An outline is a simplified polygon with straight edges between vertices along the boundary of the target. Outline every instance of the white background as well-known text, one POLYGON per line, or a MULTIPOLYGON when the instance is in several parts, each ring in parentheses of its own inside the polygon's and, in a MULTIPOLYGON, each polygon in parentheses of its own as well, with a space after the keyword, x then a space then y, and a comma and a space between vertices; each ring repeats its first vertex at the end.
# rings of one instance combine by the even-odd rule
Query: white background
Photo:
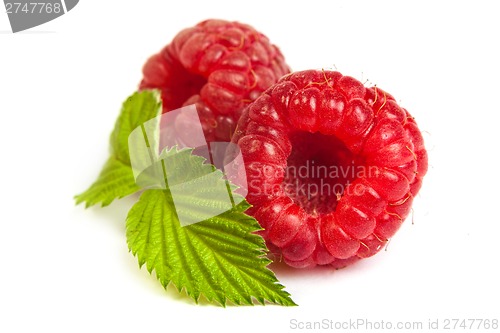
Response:
POLYGON ((174 1, 82 1, 65 16, 23 33, 11 34, 6 13, 0 12, 0 299, 0 332, 174 332, 185 331, 254 332, 261 329, 276 332, 293 331, 290 321, 319 321, 325 319, 342 322, 360 318, 376 322, 423 321, 426 328, 428 319, 465 318, 499 319, 499 189, 498 173, 500 57, 498 38, 500 24, 494 1, 457 2, 347 1, 174 1), (305 271, 278 268, 275 273, 300 306, 292 308, 265 306, 221 308, 205 304, 197 305, 171 287, 166 293, 127 250, 123 220, 135 199, 131 197, 104 209, 75 207, 72 196, 84 190, 96 177, 108 153, 108 138, 123 99, 137 87, 145 59, 168 43, 178 31, 207 18, 222 18, 251 24, 279 45, 292 69, 336 68, 344 73, 374 83, 391 93, 415 116, 424 134, 430 157, 430 170, 417 200, 412 225, 411 216, 384 252, 344 270, 317 269, 305 271))

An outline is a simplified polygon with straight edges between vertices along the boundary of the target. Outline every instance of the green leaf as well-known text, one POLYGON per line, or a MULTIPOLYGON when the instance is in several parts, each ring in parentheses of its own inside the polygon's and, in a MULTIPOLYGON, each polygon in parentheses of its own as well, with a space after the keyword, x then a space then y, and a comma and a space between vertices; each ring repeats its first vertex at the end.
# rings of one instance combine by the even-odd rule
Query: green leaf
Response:
POLYGON ((136 183, 130 166, 126 165, 122 162, 113 157, 110 157, 104 166, 97 180, 84 192, 76 196, 75 195, 76 204, 85 203, 86 208, 100 203, 103 207, 109 205, 114 199, 118 199, 132 194, 140 190, 136 183))
POLYGON ((137 92, 130 96, 123 104, 121 112, 115 124, 115 126, 110 138, 111 154, 119 160, 123 162, 127 165, 130 165, 130 159, 128 145, 128 139, 131 132, 136 128, 142 125, 147 121, 160 115, 162 109, 160 95, 158 91, 154 90, 145 90, 140 92, 137 92))
POLYGON ((130 163, 128 140, 130 133, 136 128, 140 126, 147 121, 160 115, 161 113, 161 105, 159 91, 145 91, 137 92, 132 95, 124 102, 119 116, 116 122, 115 127, 110 137, 111 155, 102 170, 96 181, 84 192, 75 197, 76 204, 85 203, 86 208, 100 203, 103 207, 109 205, 112 201, 132 194, 140 190, 140 188, 136 183, 130 163))
POLYGON ((158 279, 165 288, 172 282, 179 291, 185 290, 196 302, 202 294, 209 301, 225 305, 227 301, 237 304, 253 305, 255 300, 262 305, 266 302, 290 306, 295 304, 271 271, 266 267, 271 261, 265 257, 267 251, 264 240, 253 232, 261 229, 257 221, 244 213, 250 206, 245 200, 231 191, 233 206, 228 210, 197 223, 182 226, 178 216, 191 212, 190 218, 195 219, 204 216, 213 209, 218 210, 226 204, 220 195, 222 188, 228 189, 220 171, 213 171, 213 167, 200 167, 204 159, 181 151, 164 161, 165 180, 169 185, 166 190, 146 190, 128 214, 126 225, 128 247, 138 259, 140 267, 145 264, 150 274, 154 270, 158 279), (218 179, 211 187, 200 183, 210 169, 211 181, 218 179), (193 181, 190 191, 186 193, 183 181, 188 182, 193 181))

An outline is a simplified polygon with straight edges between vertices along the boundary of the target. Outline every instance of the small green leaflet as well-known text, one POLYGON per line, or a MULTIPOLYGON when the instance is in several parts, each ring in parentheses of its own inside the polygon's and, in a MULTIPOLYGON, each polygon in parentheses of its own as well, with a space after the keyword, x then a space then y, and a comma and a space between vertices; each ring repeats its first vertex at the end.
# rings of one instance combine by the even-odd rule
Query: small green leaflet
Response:
POLYGON ((86 208, 100 203, 104 207, 110 204, 115 199, 119 199, 137 192, 139 188, 136 183, 133 175, 131 167, 125 164, 113 156, 111 156, 104 166, 97 180, 83 193, 75 197, 76 205, 85 202, 86 208))
POLYGON ((133 130, 147 121, 160 115, 162 110, 160 96, 159 92, 152 90, 145 90, 147 91, 137 92, 132 95, 124 102, 120 113, 110 138, 111 155, 102 170, 97 180, 83 193, 75 196, 76 204, 85 203, 86 208, 100 203, 103 207, 109 205, 112 201, 132 194, 140 190, 136 184, 130 162, 128 143, 128 137, 133 130))
MULTIPOLYGON (((271 261, 265 257, 266 249, 263 239, 254 232, 261 229, 256 220, 243 212, 251 206, 240 196, 236 201, 241 202, 230 210, 201 222, 181 227, 176 210, 180 206, 193 212, 205 211, 220 204, 217 199, 209 200, 210 197, 219 198, 213 187, 199 186, 198 193, 178 198, 174 202, 170 190, 146 190, 129 212, 126 225, 128 247, 137 258, 141 267, 145 264, 150 274, 154 270, 158 279, 165 288, 172 282, 180 292, 184 289, 196 302, 202 294, 209 302, 217 302, 225 307, 227 300, 238 305, 244 304, 253 305, 255 300, 261 304, 268 302, 289 306, 295 305, 288 294, 278 282, 273 272, 266 267, 271 261)), ((170 155, 167 167, 170 174, 169 183, 182 179, 191 179, 195 181, 207 171, 218 173, 218 181, 223 188, 226 183, 220 170, 213 171, 212 166, 203 163, 204 159, 184 150, 170 155)))
POLYGON ((111 151, 112 155, 126 164, 130 166, 130 161, 128 143, 128 139, 131 132, 136 128, 142 125, 149 120, 161 115, 162 109, 160 94, 158 90, 145 90, 140 92, 135 93, 126 100, 123 104, 121 112, 115 124, 115 127, 110 138, 111 151))

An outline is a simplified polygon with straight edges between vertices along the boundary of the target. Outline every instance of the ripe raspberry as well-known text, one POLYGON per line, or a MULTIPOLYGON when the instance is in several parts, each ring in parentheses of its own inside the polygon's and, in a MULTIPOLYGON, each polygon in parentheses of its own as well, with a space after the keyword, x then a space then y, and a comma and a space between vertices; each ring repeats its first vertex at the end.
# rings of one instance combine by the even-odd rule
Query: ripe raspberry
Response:
POLYGON ((259 96, 266 89, 290 70, 278 48, 270 43, 268 38, 250 26, 236 22, 229 22, 221 20, 206 20, 177 34, 171 43, 150 58, 143 67, 143 78, 139 89, 161 89, 164 113, 185 105, 196 104, 207 141, 229 141, 244 107, 259 96))
POLYGON ((421 134, 413 117, 396 103, 391 95, 376 87, 366 88, 361 82, 337 72, 308 70, 287 75, 270 88, 244 111, 232 141, 238 144, 243 154, 248 182, 248 201, 254 205, 250 212, 264 228, 262 234, 272 251, 282 255, 286 263, 295 267, 307 267, 317 265, 332 265, 339 268, 377 253, 395 233, 409 213, 413 199, 420 188, 427 169, 427 155, 421 134))

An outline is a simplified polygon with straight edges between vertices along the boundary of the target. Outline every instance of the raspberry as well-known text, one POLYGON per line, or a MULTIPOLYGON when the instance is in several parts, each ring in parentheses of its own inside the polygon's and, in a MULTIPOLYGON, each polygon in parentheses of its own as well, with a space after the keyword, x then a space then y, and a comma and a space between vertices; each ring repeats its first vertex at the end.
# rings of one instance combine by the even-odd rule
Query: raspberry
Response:
POLYGON ((413 199, 419 190, 427 170, 427 156, 422 136, 413 117, 396 103, 395 99, 378 87, 365 88, 361 82, 335 71, 308 70, 287 75, 246 108, 238 124, 232 142, 238 143, 244 159, 248 183, 247 199, 253 206, 250 211, 264 229, 262 234, 271 249, 284 258, 285 262, 294 267, 308 267, 316 265, 330 265, 339 268, 377 253, 396 232, 410 212, 413 199))
POLYGON ((268 38, 250 26, 236 22, 229 22, 221 20, 206 20, 177 34, 173 41, 158 53, 149 58, 143 68, 143 78, 139 89, 160 89, 162 93, 163 107, 164 113, 185 105, 196 104, 204 132, 207 141, 229 141, 244 107, 259 96, 266 89, 290 70, 278 48, 270 43, 268 38))

